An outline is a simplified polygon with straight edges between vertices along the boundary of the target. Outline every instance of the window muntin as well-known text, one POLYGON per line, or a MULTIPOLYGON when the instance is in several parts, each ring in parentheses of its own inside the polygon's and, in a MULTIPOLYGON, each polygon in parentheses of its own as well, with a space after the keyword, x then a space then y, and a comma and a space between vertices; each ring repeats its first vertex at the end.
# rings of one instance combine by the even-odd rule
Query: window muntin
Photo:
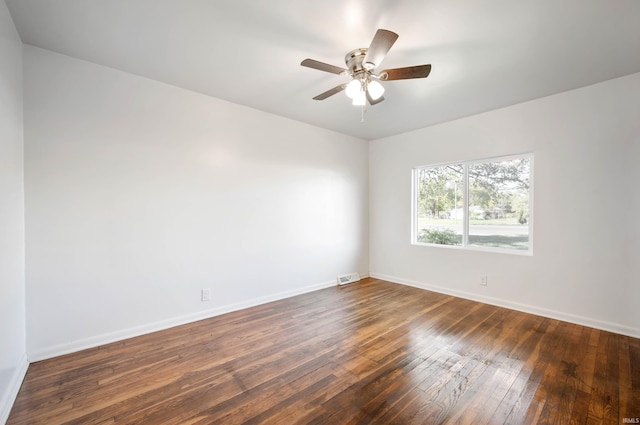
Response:
POLYGON ((515 253, 532 253, 531 227, 532 169, 533 157, 531 154, 414 168, 414 182, 413 235, 412 244, 439 245, 515 253))

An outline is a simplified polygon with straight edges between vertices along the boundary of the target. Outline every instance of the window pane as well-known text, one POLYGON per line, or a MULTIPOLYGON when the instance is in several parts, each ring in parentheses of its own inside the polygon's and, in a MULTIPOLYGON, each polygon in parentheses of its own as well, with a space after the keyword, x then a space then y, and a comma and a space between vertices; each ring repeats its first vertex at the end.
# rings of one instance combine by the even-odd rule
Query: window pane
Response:
POLYGON ((469 245, 477 246, 524 250, 529 249, 529 205, 530 157, 514 159, 479 163, 469 165, 469 245))
POLYGON ((418 243, 430 243, 450 245, 462 245, 463 223, 464 187, 463 182, 464 170, 463 165, 457 164, 416 170, 417 198, 417 221, 416 238, 418 243))

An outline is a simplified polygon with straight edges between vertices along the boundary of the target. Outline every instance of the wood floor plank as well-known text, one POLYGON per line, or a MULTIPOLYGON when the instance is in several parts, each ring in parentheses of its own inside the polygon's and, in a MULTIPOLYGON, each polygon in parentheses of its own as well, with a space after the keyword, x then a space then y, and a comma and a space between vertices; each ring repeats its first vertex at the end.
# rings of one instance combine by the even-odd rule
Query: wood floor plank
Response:
POLYGON ((581 425, 622 423, 623 419, 640 417, 640 340, 633 338, 370 278, 355 284, 321 290, 60 357, 31 364, 8 420, 7 425, 108 424, 345 424, 561 424, 581 425))
POLYGON ((631 369, 631 387, 630 394, 627 396, 629 400, 628 403, 628 410, 622 412, 624 417, 633 418, 640 418, 640 373, 638 370, 638 366, 640 363, 640 339, 627 338, 629 345, 629 362, 631 369))

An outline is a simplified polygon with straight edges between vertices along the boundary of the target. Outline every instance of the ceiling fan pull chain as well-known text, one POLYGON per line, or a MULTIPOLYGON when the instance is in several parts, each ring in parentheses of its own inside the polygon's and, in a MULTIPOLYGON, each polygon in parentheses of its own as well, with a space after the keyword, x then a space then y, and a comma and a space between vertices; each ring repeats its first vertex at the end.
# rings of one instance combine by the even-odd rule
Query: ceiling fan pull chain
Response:
POLYGON ((362 105, 361 114, 361 121, 362 123, 366 120, 364 119, 365 117, 365 105, 362 105))

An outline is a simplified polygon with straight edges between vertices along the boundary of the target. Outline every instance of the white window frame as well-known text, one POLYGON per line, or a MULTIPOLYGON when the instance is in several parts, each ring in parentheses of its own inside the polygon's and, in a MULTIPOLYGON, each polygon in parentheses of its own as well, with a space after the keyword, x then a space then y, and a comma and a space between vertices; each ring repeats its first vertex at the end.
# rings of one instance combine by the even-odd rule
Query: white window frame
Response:
POLYGON ((534 154, 530 152, 528 153, 516 154, 463 161, 459 161, 417 166, 412 169, 411 202, 411 244, 418 246, 435 247, 447 249, 491 252, 530 256, 533 255, 533 240, 534 204, 533 200, 534 190, 534 154), (504 161, 517 159, 528 158, 530 162, 529 189, 529 215, 527 223, 528 225, 528 249, 526 250, 492 247, 486 247, 468 244, 469 232, 469 166, 482 163, 504 161), (462 228, 462 245, 447 245, 424 242, 418 242, 418 175, 420 170, 449 166, 452 165, 463 165, 463 191, 464 195, 463 210, 464 221, 462 228))

